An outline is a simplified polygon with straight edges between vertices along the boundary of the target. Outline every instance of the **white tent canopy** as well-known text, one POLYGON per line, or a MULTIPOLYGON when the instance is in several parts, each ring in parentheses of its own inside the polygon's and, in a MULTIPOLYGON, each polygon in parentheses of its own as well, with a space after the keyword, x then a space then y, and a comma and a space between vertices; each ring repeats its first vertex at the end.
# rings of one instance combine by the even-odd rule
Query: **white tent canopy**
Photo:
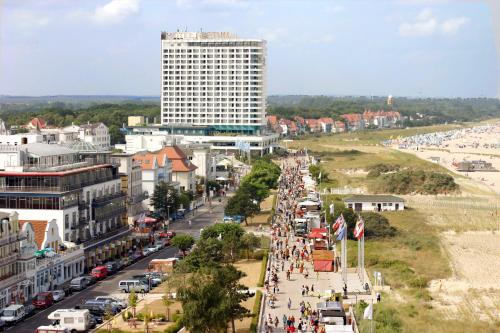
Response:
POLYGON ((307 201, 299 202, 298 205, 301 206, 318 206, 319 204, 319 202, 312 201, 310 200, 305 200, 307 201))

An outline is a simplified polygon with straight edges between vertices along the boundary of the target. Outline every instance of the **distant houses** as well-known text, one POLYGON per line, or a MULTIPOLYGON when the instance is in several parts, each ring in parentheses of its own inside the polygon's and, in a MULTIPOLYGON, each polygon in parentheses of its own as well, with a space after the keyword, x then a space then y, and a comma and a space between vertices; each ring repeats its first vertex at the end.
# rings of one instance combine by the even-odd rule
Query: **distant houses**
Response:
POLYGON ((275 115, 267 116, 267 125, 268 129, 284 136, 294 136, 309 133, 340 133, 348 131, 355 131, 370 128, 392 128, 401 126, 402 117, 398 111, 386 111, 382 110, 374 111, 367 109, 362 113, 353 113, 340 115, 338 120, 328 117, 316 119, 311 118, 307 119, 297 116, 292 119, 279 118, 275 115))

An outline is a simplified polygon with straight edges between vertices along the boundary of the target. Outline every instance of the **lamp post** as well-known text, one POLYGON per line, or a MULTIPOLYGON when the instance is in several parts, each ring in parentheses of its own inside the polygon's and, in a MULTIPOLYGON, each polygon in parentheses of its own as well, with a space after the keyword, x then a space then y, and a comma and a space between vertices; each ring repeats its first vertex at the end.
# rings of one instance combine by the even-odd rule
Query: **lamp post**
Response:
POLYGON ((168 226, 169 228, 170 218, 170 205, 167 205, 167 220, 168 226))

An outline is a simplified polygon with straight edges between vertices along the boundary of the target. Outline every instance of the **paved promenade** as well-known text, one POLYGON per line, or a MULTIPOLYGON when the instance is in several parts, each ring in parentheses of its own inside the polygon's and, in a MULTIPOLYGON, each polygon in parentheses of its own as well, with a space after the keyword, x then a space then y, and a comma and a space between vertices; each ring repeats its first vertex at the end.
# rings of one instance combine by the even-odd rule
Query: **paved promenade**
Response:
MULTIPOLYGON (((309 242, 301 237, 295 237, 289 223, 293 220, 296 201, 303 193, 300 189, 301 177, 298 171, 305 162, 305 158, 298 161, 292 160, 285 161, 282 179, 278 193, 278 198, 276 224, 267 231, 272 238, 270 258, 266 281, 268 281, 264 299, 265 303, 260 332, 302 332, 315 332, 314 319, 317 319, 316 304, 329 298, 329 292, 343 293, 344 284, 340 272, 314 272, 312 260, 306 260, 311 254, 307 252, 308 246, 303 246, 309 242), (290 319, 294 319, 294 324, 291 330, 288 324, 290 319), (304 260, 300 259, 304 253, 304 260), (303 264, 303 269, 298 268, 303 264)), ((348 298, 343 300, 343 304, 353 304, 362 299, 366 301, 371 300, 372 295, 361 294, 364 289, 355 268, 348 270, 347 288, 348 298)), ((321 326, 316 332, 322 332, 321 326)))

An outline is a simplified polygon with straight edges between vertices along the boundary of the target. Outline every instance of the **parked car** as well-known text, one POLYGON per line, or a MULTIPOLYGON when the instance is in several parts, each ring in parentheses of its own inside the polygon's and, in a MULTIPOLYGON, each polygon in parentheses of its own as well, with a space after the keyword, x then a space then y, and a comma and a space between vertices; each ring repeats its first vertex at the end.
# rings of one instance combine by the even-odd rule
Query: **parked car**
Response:
POLYGON ((144 274, 140 274, 132 276, 132 279, 136 279, 141 281, 149 286, 154 287, 158 286, 162 281, 154 278, 155 277, 150 276, 145 273, 144 274))
POLYGON ((3 332, 6 330, 6 326, 7 326, 5 322, 4 321, 0 319, 0 331, 3 332))
POLYGON ((135 261, 139 260, 144 257, 144 253, 143 255, 142 251, 138 251, 136 252, 131 255, 131 259, 135 262, 135 261))
POLYGON ((65 293, 64 290, 56 290, 52 291, 53 298, 55 302, 61 301, 65 297, 65 293))
POLYGON ((133 261, 131 257, 125 257, 120 259, 121 263, 124 267, 131 265, 133 261))
POLYGON ((121 309, 119 310, 125 309, 127 306, 127 302, 124 300, 119 299, 114 297, 108 296, 98 296, 94 299, 99 301, 103 300, 104 301, 108 301, 114 304, 118 307, 121 309))
POLYGON ((111 275, 115 273, 119 270, 118 264, 116 262, 112 261, 108 262, 104 265, 106 268, 108 276, 109 275, 111 275))
POLYGON ((142 293, 149 292, 149 285, 143 280, 135 279, 131 279, 133 280, 125 280, 119 281, 118 288, 120 290, 126 293, 130 292, 133 290, 136 292, 140 292, 142 293))
POLYGON ((93 269, 92 268, 91 275, 98 279, 98 280, 106 278, 108 275, 108 271, 106 267, 107 266, 98 266, 93 269))
POLYGON ((83 277, 78 277, 73 279, 70 281, 70 285, 71 289, 76 291, 80 291, 86 288, 89 284, 89 279, 86 279, 88 278, 81 276, 83 277))
POLYGON ((93 285, 97 282, 97 278, 91 275, 82 275, 81 278, 83 278, 87 280, 87 284, 88 286, 93 285))
POLYGON ((30 303, 26 303, 25 305, 24 303, 25 311, 25 318, 27 318, 33 316, 35 313, 36 309, 34 305, 30 303))
POLYGON ((48 315, 48 319, 55 323, 63 326, 71 330, 71 332, 87 332, 92 326, 89 309, 58 309, 48 315))
POLYGON ((142 254, 145 256, 147 256, 155 252, 156 252, 156 248, 152 247, 147 247, 142 250, 142 254))
POLYGON ((176 236, 176 232, 173 230, 168 230, 166 233, 166 234, 168 238, 172 238, 176 236))
POLYGON ((12 325, 15 324, 24 319, 25 315, 25 310, 24 305, 20 304, 12 304, 7 307, 3 310, 0 318, 4 323, 8 325, 12 325))
POLYGON ((165 247, 165 243, 162 241, 158 241, 154 243, 153 247, 157 249, 155 250, 158 251, 164 248, 165 247))
POLYGON ((38 293, 33 299, 33 305, 37 308, 46 308, 52 306, 54 303, 52 292, 41 292, 43 293, 38 293))

